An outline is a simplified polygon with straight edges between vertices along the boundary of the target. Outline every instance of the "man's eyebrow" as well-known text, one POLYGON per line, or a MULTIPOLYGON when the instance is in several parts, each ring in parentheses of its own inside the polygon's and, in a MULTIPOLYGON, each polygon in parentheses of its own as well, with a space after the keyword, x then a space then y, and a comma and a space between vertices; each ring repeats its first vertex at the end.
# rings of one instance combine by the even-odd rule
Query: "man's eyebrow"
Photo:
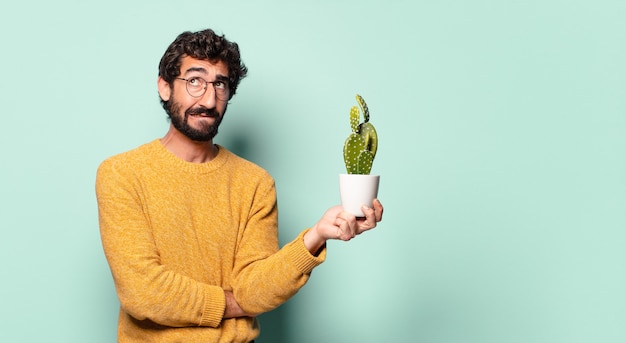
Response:
MULTIPOLYGON (((190 67, 185 71, 185 75, 188 75, 189 73, 196 72, 203 73, 201 74, 207 75, 208 73, 206 69, 202 67, 190 67)), ((229 79, 227 75, 219 74, 216 75, 216 80, 224 81, 228 81, 228 79, 229 79)))
POLYGON ((227 82, 229 80, 228 76, 220 74, 217 74, 216 76, 216 80, 222 81, 223 82, 227 82))
POLYGON ((207 70, 205 68, 201 67, 190 67, 185 71, 185 75, 190 73, 191 72, 199 72, 203 74, 207 74, 207 70))

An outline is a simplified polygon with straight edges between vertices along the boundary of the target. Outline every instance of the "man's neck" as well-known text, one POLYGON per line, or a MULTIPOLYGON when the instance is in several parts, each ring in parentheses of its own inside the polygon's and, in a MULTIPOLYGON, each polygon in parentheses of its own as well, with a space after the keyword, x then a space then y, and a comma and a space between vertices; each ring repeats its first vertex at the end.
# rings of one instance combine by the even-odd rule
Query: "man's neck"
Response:
POLYGON ((169 130, 161 140, 161 143, 165 148, 176 156, 185 161, 193 163, 204 163, 209 161, 216 157, 218 152, 217 147, 213 144, 212 140, 204 142, 193 141, 181 133, 171 126, 169 130))

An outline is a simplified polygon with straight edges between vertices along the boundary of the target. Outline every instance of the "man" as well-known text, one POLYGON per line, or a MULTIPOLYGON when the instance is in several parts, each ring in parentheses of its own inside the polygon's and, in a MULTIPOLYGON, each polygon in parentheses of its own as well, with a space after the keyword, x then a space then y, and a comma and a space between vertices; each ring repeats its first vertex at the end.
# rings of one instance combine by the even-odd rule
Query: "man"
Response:
POLYGON ((274 309, 289 299, 308 281, 311 271, 325 260, 327 239, 349 240, 374 226, 382 219, 383 206, 376 200, 373 209, 364 207, 365 218, 356 218, 336 206, 329 209, 319 221, 281 249, 278 245, 276 193, 273 178, 260 167, 237 156, 213 142, 227 107, 247 69, 241 61, 238 46, 208 29, 197 33, 183 32, 168 48, 159 64, 158 91, 164 108, 170 119, 170 128, 164 137, 105 160, 98 169, 96 187, 102 243, 113 277, 120 303, 118 342, 251 342, 259 335, 259 326, 255 316, 274 309))

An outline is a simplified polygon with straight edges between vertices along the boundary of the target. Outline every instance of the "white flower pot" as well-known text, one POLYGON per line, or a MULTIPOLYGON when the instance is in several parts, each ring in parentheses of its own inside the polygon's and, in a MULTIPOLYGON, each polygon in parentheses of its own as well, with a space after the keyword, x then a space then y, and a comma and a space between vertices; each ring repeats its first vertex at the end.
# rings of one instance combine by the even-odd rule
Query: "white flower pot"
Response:
POLYGON ((373 209, 373 200, 377 198, 380 175, 345 174, 339 174, 339 183, 341 203, 345 211, 349 212, 358 217, 364 217, 361 207, 365 205, 373 209))

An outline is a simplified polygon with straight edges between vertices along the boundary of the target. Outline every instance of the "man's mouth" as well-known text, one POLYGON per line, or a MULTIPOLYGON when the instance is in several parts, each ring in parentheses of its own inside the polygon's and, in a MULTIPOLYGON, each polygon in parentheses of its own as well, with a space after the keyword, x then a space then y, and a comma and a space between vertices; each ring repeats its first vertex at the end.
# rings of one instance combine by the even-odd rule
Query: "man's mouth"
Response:
POLYGON ((204 110, 197 110, 195 111, 189 111, 187 114, 187 115, 197 117, 205 117, 216 118, 219 116, 217 112, 216 111, 204 110))

